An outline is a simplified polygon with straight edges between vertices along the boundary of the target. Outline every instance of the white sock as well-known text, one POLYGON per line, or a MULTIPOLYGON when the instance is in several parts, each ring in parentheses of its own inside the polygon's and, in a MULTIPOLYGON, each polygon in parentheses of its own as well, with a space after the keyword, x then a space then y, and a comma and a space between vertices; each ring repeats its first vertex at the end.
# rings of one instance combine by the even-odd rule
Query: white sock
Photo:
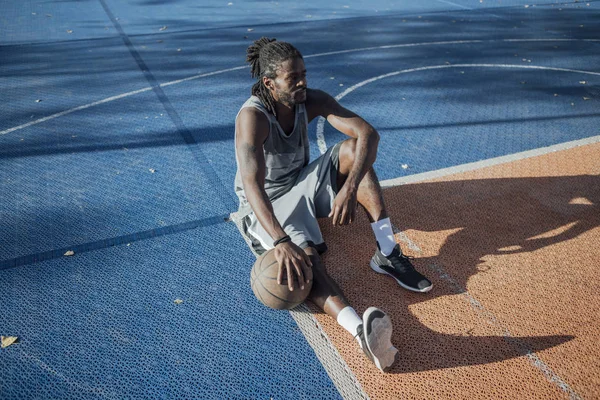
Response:
POLYGON ((370 224, 376 237, 376 239, 379 244, 380 250, 383 255, 386 256, 390 255, 396 245, 391 223, 389 218, 386 218, 370 224))
POLYGON ((362 320, 351 306, 347 306, 340 311, 337 317, 337 322, 345 329, 354 337, 357 335, 358 326, 362 324, 362 320))

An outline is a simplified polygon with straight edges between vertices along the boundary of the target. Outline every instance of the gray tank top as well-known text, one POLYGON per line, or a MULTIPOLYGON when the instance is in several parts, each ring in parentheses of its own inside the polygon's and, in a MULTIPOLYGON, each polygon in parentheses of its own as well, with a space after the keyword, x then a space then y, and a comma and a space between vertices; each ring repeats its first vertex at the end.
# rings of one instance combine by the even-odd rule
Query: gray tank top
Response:
MULTIPOLYGON (((308 164, 310 156, 307 128, 308 122, 306 111, 304 104, 296 104, 294 128, 290 135, 286 135, 273 114, 269 113, 257 96, 251 96, 243 105, 240 110, 247 107, 253 107, 259 109, 269 119, 270 127, 270 132, 263 145, 266 166, 265 185, 265 190, 270 200, 273 201, 290 190, 293 186, 302 168, 308 164)), ((238 211, 240 219, 253 212, 246 198, 241 180, 239 158, 236 150, 237 170, 235 180, 235 191, 239 199, 239 207, 238 211)))

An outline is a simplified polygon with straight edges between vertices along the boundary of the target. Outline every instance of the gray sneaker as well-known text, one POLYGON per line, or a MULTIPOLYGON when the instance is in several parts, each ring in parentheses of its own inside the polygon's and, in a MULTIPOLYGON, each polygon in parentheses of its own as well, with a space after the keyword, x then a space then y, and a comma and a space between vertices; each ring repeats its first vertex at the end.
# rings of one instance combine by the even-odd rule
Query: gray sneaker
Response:
POLYGON ((412 264, 409 257, 403 255, 397 243, 392 252, 389 256, 384 256, 378 248, 370 263, 371 268, 376 272, 392 276, 397 282, 401 286, 406 289, 417 292, 429 292, 432 288, 432 283, 424 276, 417 271, 412 264))
POLYGON ((392 328, 391 318, 381 310, 374 307, 369 307, 363 315, 363 324, 359 326, 357 335, 360 340, 362 349, 367 357, 383 372, 386 372, 394 365, 399 351, 391 344, 392 328))

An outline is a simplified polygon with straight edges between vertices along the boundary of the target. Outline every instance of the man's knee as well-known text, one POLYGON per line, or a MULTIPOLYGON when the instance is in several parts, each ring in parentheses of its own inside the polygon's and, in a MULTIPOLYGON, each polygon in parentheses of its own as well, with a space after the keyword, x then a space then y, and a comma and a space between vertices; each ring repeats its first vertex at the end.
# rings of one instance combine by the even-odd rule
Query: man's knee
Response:
POLYGON ((343 176, 348 175, 354 163, 356 152, 357 141, 354 137, 346 140, 341 144, 339 152, 339 171, 343 176))

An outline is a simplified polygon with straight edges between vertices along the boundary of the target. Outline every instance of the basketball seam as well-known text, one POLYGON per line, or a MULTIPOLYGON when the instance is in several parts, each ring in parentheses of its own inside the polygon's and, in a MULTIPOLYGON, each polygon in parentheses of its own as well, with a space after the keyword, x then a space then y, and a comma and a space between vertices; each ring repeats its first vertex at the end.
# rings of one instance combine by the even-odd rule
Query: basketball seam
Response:
POLYGON ((296 304, 296 302, 292 302, 281 298, 267 289, 259 279, 258 282, 261 285, 265 291, 277 299, 286 303, 292 304, 296 304))

